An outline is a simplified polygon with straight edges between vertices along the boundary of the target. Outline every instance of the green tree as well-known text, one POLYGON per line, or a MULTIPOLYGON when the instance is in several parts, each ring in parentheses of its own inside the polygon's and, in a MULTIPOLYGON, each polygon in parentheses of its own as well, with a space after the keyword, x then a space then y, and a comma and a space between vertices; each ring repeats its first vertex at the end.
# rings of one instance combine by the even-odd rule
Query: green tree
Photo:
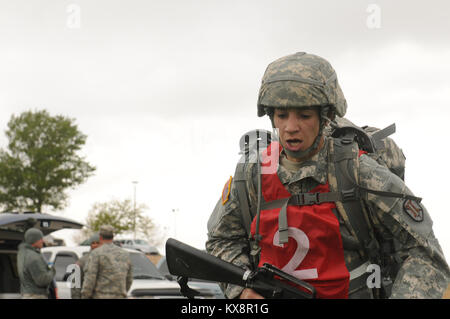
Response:
POLYGON ((138 205, 135 210, 131 200, 127 199, 122 201, 118 200, 112 200, 108 202, 98 203, 94 204, 88 214, 86 221, 85 237, 99 230, 100 226, 107 224, 113 227, 115 231, 115 235, 134 235, 134 232, 140 238, 144 237, 151 244, 156 246, 160 243, 162 234, 151 218, 144 215, 144 211, 148 208, 143 204, 138 205))
POLYGON ((78 153, 86 141, 86 136, 80 132, 74 120, 60 115, 52 116, 45 110, 24 112, 17 116, 13 115, 8 123, 8 128, 5 133, 9 141, 6 150, 0 149, 0 205, 5 210, 28 210, 41 212, 44 207, 56 210, 66 207, 68 196, 65 191, 85 182, 96 169, 88 163, 78 153))

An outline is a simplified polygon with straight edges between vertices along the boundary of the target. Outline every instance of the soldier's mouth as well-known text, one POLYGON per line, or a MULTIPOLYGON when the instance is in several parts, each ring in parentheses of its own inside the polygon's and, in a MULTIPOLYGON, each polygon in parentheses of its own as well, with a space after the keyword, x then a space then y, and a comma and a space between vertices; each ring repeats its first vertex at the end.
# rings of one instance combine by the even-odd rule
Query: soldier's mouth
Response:
POLYGON ((292 151, 299 151, 303 144, 303 140, 297 139, 289 139, 287 140, 286 141, 286 148, 287 148, 292 151))

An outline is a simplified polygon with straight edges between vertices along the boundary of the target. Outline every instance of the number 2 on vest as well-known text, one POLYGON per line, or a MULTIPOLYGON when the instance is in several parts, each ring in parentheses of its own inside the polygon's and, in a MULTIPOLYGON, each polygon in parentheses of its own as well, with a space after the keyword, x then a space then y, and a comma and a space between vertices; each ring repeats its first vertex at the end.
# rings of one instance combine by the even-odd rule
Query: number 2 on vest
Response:
MULTIPOLYGON (((300 270, 296 270, 306 256, 309 250, 309 240, 305 233, 301 230, 293 227, 288 227, 288 236, 292 238, 296 241, 297 245, 296 251, 292 257, 286 265, 281 270, 292 275, 301 280, 318 278, 317 268, 306 269, 300 270)), ((274 234, 273 243, 276 246, 283 247, 283 244, 279 245, 279 230, 274 234)))

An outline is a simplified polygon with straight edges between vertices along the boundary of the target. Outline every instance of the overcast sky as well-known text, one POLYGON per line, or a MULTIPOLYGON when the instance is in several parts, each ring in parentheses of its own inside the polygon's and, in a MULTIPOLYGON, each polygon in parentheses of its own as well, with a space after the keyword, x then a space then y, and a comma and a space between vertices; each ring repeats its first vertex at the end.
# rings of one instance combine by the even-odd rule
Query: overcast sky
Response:
MULTIPOLYGON (((322 56, 334 66, 348 103, 347 117, 357 124, 383 127, 395 122, 398 130, 393 137, 403 149, 407 158, 406 183, 417 196, 421 196, 434 221, 434 230, 448 259, 450 255, 449 209, 446 203, 449 174, 447 161, 450 155, 447 145, 450 98, 450 29, 448 1, 326 1, 140 1, 134 0, 124 1, 0 0, 0 128, 3 132, 11 116, 27 110, 47 109, 52 115, 60 114, 76 119, 79 129, 89 137, 82 153, 98 170, 86 183, 71 191, 69 205, 65 210, 54 213, 84 222, 93 203, 133 198, 133 181, 138 181, 136 195, 138 204, 147 204, 148 212, 166 233, 199 248, 204 248, 207 220, 227 179, 233 174, 238 155, 238 143, 240 135, 254 128, 270 128, 269 119, 256 117, 256 101, 261 78, 267 65, 279 57, 302 50, 322 56)), ((0 147, 6 147, 7 140, 2 131, 0 135, 0 147)), ((63 232, 69 244, 73 232, 63 232)))

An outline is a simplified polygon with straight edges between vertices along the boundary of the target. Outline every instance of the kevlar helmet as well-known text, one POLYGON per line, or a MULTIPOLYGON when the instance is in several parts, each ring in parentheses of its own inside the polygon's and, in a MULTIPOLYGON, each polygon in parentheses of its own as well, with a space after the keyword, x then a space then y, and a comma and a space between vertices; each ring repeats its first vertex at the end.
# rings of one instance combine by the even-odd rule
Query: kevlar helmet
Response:
POLYGON ((277 107, 277 108, 284 107, 289 108, 319 106, 323 107, 328 106, 336 114, 341 117, 346 114, 347 104, 342 91, 338 83, 336 73, 328 61, 318 56, 302 52, 299 52, 276 60, 268 66, 263 76, 257 103, 259 118, 267 113, 266 108, 277 107))

